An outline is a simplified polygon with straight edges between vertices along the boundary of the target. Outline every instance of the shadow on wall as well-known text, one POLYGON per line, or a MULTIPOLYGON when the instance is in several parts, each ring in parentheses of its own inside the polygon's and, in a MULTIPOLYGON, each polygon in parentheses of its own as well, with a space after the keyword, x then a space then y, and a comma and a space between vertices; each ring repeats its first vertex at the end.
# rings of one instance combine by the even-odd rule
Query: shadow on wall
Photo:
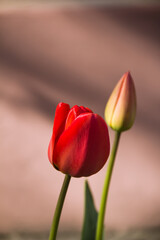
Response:
POLYGON ((51 96, 51 88, 55 92, 60 93, 56 97, 56 104, 61 99, 65 99, 65 96, 70 96, 69 99, 74 98, 81 102, 82 100, 98 109, 102 113, 106 101, 112 88, 116 82, 124 72, 130 69, 133 74, 137 87, 141 92, 138 97, 140 110, 138 117, 138 122, 142 125, 146 124, 150 129, 154 125, 159 126, 159 118, 149 115, 144 109, 148 108, 148 102, 158 110, 159 104, 159 99, 152 94, 158 83, 158 79, 157 72, 153 73, 154 69, 146 69, 146 43, 153 47, 152 53, 158 62, 159 45, 160 39, 159 23, 160 21, 159 9, 115 8, 88 7, 80 10, 78 8, 73 10, 67 9, 63 9, 60 11, 53 9, 45 11, 33 12, 23 10, 11 13, 1 14, 1 21, 0 25, 1 35, 0 52, 1 50, 1 62, 18 73, 23 73, 26 77, 16 77, 7 80, 20 85, 33 96, 34 101, 31 105, 45 114, 50 115, 53 111, 52 105, 54 96, 51 96), (152 78, 152 92, 150 93, 151 75, 157 76, 152 78), (147 70, 148 79, 145 79, 147 70), (145 83, 145 88, 142 87, 145 83), (143 101, 143 106, 140 105, 143 101))

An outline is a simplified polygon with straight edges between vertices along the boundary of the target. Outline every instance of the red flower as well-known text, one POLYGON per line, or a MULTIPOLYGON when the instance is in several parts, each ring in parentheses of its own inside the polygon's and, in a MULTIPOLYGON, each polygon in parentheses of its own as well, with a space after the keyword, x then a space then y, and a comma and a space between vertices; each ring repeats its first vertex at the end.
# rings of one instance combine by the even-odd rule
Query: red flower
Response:
POLYGON ((95 114, 88 108, 81 106, 80 107, 76 105, 70 109, 70 105, 63 103, 59 103, 56 109, 54 122, 53 129, 53 133, 49 144, 48 151, 48 156, 51 163, 55 168, 68 175, 76 177, 89 176, 96 173, 103 167, 106 162, 109 155, 110 145, 107 125, 106 124, 102 117, 97 114, 95 114))

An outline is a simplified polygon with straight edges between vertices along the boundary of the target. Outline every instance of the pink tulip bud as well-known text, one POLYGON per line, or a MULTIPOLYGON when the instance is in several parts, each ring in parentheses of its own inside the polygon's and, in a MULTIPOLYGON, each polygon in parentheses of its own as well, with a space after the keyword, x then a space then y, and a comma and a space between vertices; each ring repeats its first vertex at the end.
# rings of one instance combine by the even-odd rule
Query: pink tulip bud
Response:
POLYGON ((135 89, 132 77, 131 78, 130 72, 126 72, 122 77, 114 89, 109 99, 105 109, 105 118, 108 125, 113 129, 117 131, 124 131, 130 129, 133 124, 135 119, 136 111, 136 96, 135 89))
POLYGON ((95 114, 89 109, 82 106, 75 106, 70 109, 69 105, 64 103, 59 103, 56 109, 54 122, 53 129, 53 133, 49 144, 48 151, 48 156, 51 163, 55 168, 68 175, 76 177, 89 176, 96 173, 103 167, 106 162, 109 155, 110 145, 107 125, 106 124, 102 117, 97 114, 95 114))

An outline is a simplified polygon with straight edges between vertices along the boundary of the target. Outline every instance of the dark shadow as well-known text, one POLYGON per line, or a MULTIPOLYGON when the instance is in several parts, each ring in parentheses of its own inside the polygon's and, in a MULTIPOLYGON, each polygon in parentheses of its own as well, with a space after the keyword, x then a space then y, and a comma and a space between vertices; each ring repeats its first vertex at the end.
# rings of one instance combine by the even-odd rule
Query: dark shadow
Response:
POLYGON ((87 7, 80 12, 80 11, 75 14, 76 11, 68 11, 67 14, 68 18, 75 18, 75 15, 77 15, 77 19, 80 14, 83 22, 83 16, 85 21, 92 22, 95 18, 100 19, 98 18, 103 18, 103 21, 107 23, 108 19, 109 18, 113 20, 118 24, 121 26, 123 26, 127 29, 128 29, 136 35, 142 36, 147 39, 153 42, 153 44, 157 44, 159 47, 160 43, 160 5, 155 7, 153 6, 148 6, 144 4, 145 5, 139 6, 130 6, 132 7, 124 6, 103 6, 99 5, 95 6, 91 6, 87 7), (86 13, 89 12, 89 14, 86 13))
MULTIPOLYGON (((28 62, 24 59, 20 59, 17 55, 12 55, 11 53, 7 53, 6 49, 2 47, 0 59, 9 67, 12 68, 18 72, 18 71, 22 72, 28 76, 28 81, 25 79, 13 79, 19 84, 24 86, 25 90, 32 94, 36 100, 36 108, 48 115, 50 115, 53 111, 53 103, 49 99, 46 92, 41 93, 34 87, 33 89, 33 84, 39 84, 39 82, 43 82, 44 84, 49 86, 49 88, 53 89, 62 90, 73 96, 77 96, 80 98, 86 99, 86 102, 89 98, 93 102, 100 102, 105 100, 103 94, 96 89, 91 86, 89 88, 82 84, 80 73, 79 72, 78 76, 70 72, 62 66, 58 66, 56 63, 52 62, 52 67, 45 68, 40 64, 32 62, 28 62), (32 80, 30 82, 30 76, 32 80)), ((10 81, 14 81, 11 78, 10 81)), ((87 78, 86 81, 87 83, 87 78)))
MULTIPOLYGON (((73 97, 77 97, 87 100, 98 106, 103 105, 103 108, 111 90, 111 86, 105 88, 100 90, 94 86, 87 85, 88 79, 81 81, 84 77, 79 70, 79 72, 69 70, 64 63, 60 64, 56 62, 56 58, 50 59, 45 58, 43 59, 33 60, 31 55, 30 59, 22 58, 22 54, 18 52, 18 45, 16 49, 12 49, 14 45, 9 50, 4 38, 0 41, 0 60, 9 67, 22 72, 27 76, 29 80, 23 79, 14 79, 15 83, 21 85, 33 96, 32 107, 39 111, 46 116, 53 116, 53 112, 55 109, 57 102, 53 102, 47 95, 47 92, 40 92, 37 87, 33 87, 33 83, 38 86, 41 81, 51 89, 62 90, 73 97)), ((95 23, 99 16, 103 17, 104 21, 107 21, 108 16, 113 19, 119 24, 124 26, 137 34, 142 35, 151 40, 153 45, 156 44, 159 46, 160 40, 160 30, 159 26, 160 20, 160 9, 150 8, 124 8, 92 7, 86 8, 85 9, 69 10, 62 11, 68 19, 69 18, 84 26, 88 19, 92 23, 91 19, 94 19, 93 23, 95 23)), ((159 127, 159 121, 152 117, 152 115, 148 116, 145 112, 138 111, 138 124, 152 130, 155 129, 156 132, 159 127)), ((16 104, 24 104, 19 102, 16 103, 16 99, 10 99, 11 102, 15 102, 16 104)), ((5 96, 9 99, 11 96, 5 96)), ((97 79, 97 86, 98 84, 98 77, 97 79)), ((95 35, 96 37, 96 30, 95 35)))

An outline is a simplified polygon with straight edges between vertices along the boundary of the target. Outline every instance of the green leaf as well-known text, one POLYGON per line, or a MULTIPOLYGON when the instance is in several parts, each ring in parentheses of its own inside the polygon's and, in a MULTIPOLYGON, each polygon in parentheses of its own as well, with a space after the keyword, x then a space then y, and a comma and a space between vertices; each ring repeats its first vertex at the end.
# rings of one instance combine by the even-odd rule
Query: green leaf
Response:
POLYGON ((93 198, 89 185, 88 181, 86 179, 85 184, 85 205, 84 220, 83 224, 82 235, 81 240, 95 240, 96 228, 98 213, 95 207, 93 198))

